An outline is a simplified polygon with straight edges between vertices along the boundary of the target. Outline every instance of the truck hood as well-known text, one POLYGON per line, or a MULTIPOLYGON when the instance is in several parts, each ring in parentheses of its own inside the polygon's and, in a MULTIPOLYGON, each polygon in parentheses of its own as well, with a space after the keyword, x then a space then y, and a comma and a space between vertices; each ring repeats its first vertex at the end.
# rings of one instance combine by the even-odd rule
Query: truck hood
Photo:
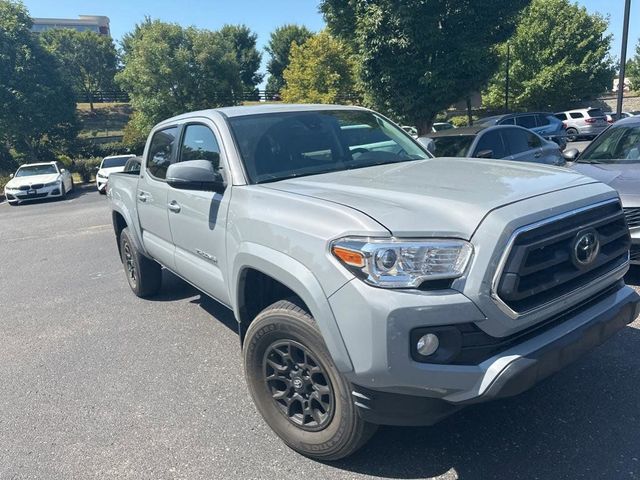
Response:
POLYGON ((505 205, 550 192, 591 183, 595 180, 567 169, 519 162, 454 158, 438 158, 377 166, 284 180, 262 185, 270 188, 338 203, 360 211, 374 219, 397 237, 440 236, 470 239, 478 225, 489 212, 505 205))
POLYGON ((22 186, 29 186, 35 184, 44 184, 53 182, 58 180, 60 176, 57 172, 53 174, 33 175, 21 177, 15 177, 9 181, 6 185, 7 188, 18 188, 22 186))

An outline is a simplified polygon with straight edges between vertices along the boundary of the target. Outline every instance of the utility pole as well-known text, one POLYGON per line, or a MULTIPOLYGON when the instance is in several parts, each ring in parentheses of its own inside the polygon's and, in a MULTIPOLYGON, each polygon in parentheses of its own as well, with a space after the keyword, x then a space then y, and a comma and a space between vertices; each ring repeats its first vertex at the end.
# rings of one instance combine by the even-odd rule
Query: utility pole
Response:
MULTIPOLYGON (((508 41, 507 44, 506 68, 505 91, 505 113, 509 113, 509 99, 510 77, 510 45, 508 41)), ((626 0, 629 1, 631 0, 626 0)))
POLYGON ((623 32, 619 74, 617 105, 617 118, 620 119, 622 114, 624 91, 626 69, 627 51, 628 37, 630 18, 630 14, 631 0, 626 0, 625 8, 623 32))

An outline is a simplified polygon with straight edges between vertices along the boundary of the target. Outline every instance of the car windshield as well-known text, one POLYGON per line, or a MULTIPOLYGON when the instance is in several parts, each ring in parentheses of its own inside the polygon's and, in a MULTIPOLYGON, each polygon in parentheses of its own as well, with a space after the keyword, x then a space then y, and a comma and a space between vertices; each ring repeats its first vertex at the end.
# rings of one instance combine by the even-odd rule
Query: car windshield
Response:
POLYGON ((433 148, 432 153, 437 157, 466 157, 475 138, 475 135, 457 135, 455 136, 451 136, 433 137, 433 148))
POLYGON ((453 129, 454 128, 452 124, 448 123, 436 123, 433 125, 433 129, 436 131, 440 131, 444 130, 453 129))
POLYGON ((24 166, 20 167, 16 173, 15 177, 22 177, 38 175, 57 174, 58 172, 55 165, 49 164, 47 165, 42 165, 24 166))
POLYGON ((584 152, 578 159, 578 163, 640 163, 640 125, 635 125, 626 127, 614 127, 610 128, 598 137, 584 152))
POLYGON ((104 158, 102 162, 101 168, 106 168, 121 167, 125 166, 125 165, 127 161, 130 157, 120 157, 104 158))
POLYGON ((229 122, 251 182, 260 183, 280 180, 295 177, 367 167, 375 165, 426 159, 430 156, 403 130, 371 112, 356 110, 322 110, 312 111, 286 112, 232 117, 229 122))

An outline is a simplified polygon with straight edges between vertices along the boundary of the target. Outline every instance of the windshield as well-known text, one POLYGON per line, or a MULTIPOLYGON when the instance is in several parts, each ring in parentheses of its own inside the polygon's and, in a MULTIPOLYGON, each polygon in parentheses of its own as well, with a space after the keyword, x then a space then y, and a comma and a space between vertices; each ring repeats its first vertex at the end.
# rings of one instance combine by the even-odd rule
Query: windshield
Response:
POLYGON ((433 128, 436 132, 439 131, 451 129, 455 128, 454 127, 452 124, 448 123, 435 123, 433 126, 433 128))
POLYGON ((127 160, 131 157, 125 156, 124 157, 120 157, 104 158, 102 162, 102 164, 100 168, 106 168, 121 167, 125 166, 127 160))
POLYGON ((609 128, 592 143, 578 159, 578 163, 640 163, 640 125, 609 128))
POLYGON ((38 175, 57 174, 58 172, 55 165, 49 164, 48 165, 44 165, 24 166, 20 167, 16 173, 15 177, 22 177, 38 175))
POLYGON ((433 148, 432 153, 437 157, 466 157, 475 138, 475 135, 459 135, 453 136, 432 137, 434 147, 433 148))
POLYGON ((252 183, 261 183, 308 175, 332 172, 383 164, 430 158, 428 154, 401 129, 371 112, 355 110, 323 110, 277 113, 232 117, 229 121, 248 174, 252 183))

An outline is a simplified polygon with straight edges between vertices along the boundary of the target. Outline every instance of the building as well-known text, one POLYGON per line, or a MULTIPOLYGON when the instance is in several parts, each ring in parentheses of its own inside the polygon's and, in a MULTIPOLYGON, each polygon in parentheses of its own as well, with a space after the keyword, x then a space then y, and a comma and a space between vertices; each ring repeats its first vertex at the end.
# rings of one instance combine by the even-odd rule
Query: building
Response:
POLYGON ((32 18, 33 22, 32 31, 36 33, 54 29, 73 29, 79 31, 92 31, 106 36, 110 36, 110 19, 106 16, 97 16, 81 15, 76 19, 46 18, 32 18))

